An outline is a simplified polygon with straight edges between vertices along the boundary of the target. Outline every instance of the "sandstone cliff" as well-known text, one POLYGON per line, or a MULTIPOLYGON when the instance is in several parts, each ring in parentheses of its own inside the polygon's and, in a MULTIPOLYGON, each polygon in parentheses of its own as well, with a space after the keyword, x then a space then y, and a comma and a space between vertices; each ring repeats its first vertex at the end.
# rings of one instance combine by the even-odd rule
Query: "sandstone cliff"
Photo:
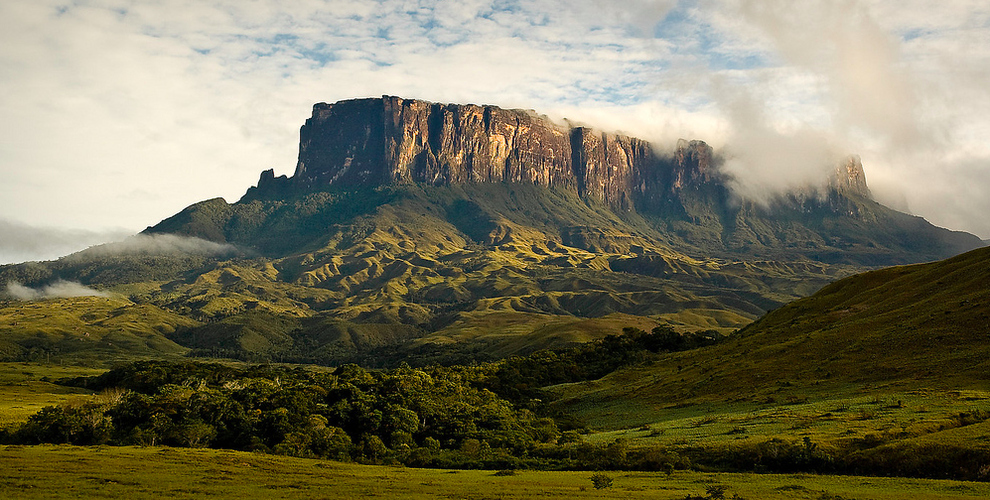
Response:
POLYGON ((839 163, 829 180, 830 187, 845 192, 853 192, 870 198, 871 194, 867 184, 865 173, 859 155, 851 155, 845 160, 839 163))
MULTIPOLYGON (((412 182, 436 185, 502 182, 527 183, 568 190, 597 199, 618 210, 659 207, 685 189, 723 181, 712 148, 702 141, 679 140, 673 154, 660 154, 645 140, 583 128, 562 126, 530 111, 504 109, 493 106, 442 104, 389 96, 315 104, 312 115, 301 128, 298 163, 292 178, 275 178, 271 171, 263 172, 257 191, 270 194, 327 186, 373 186, 412 182)), ((860 163, 856 160, 840 166, 830 185, 869 195, 860 163)))
POLYGON ((516 182, 570 190, 602 201, 616 209, 630 209, 645 203, 652 203, 688 183, 710 181, 716 178, 711 147, 700 141, 680 141, 674 157, 661 157, 647 141, 580 127, 564 127, 532 112, 504 109, 493 106, 442 104, 386 96, 382 98, 349 100, 330 104, 319 102, 301 130, 298 162, 292 178, 275 178, 271 170, 263 173, 257 190, 268 193, 328 186, 368 186, 412 182, 442 185, 463 183, 516 182))

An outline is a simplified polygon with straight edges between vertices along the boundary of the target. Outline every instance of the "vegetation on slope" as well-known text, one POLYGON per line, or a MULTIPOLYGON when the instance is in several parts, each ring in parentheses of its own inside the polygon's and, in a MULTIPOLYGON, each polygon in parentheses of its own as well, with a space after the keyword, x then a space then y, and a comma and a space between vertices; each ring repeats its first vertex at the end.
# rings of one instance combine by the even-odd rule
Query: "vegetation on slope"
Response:
MULTIPOLYGON (((544 351, 487 365, 397 369, 370 372, 351 364, 328 372, 266 366, 239 368, 209 364, 146 362, 129 364, 96 377, 68 381, 104 392, 94 401, 45 408, 5 437, 19 443, 137 444, 220 447, 378 463, 398 462, 415 466, 450 467, 674 470, 688 468, 759 471, 875 474, 982 479, 990 477, 990 448, 972 439, 989 429, 990 408, 970 402, 990 400, 990 396, 966 397, 960 403, 918 408, 942 397, 904 393, 903 399, 831 399, 817 403, 796 399, 762 411, 737 399, 735 414, 723 411, 699 415, 689 406, 668 406, 674 412, 695 412, 686 427, 699 435, 688 439, 675 420, 659 420, 665 411, 651 411, 652 423, 633 432, 582 435, 574 430, 573 414, 554 412, 553 395, 541 387, 593 380, 600 387, 611 388, 618 375, 670 363, 675 356, 709 353, 722 347, 715 333, 685 336, 665 327, 649 333, 633 330, 561 352, 544 351), (789 413, 790 427, 766 426, 780 420, 781 410, 789 413)), ((613 400, 597 409, 601 418, 617 408, 613 400)), ((634 403, 619 411, 635 411, 634 403)))
POLYGON ((106 370, 74 366, 63 366, 40 363, 18 363, 0 362, 0 428, 22 423, 31 415, 35 414, 44 407, 78 400, 91 394, 91 391, 81 388, 67 386, 55 383, 57 379, 98 375, 106 370))
POLYGON ((16 360, 58 362, 70 359, 77 363, 108 363, 116 360, 152 357, 184 356, 189 350, 167 338, 178 329, 190 327, 198 323, 181 315, 146 304, 139 304, 123 298, 89 297, 76 297, 50 300, 0 302, 0 361, 16 360))
POLYGON ((833 469, 888 474, 929 474, 951 476, 966 469, 968 477, 984 478, 990 458, 985 442, 990 396, 986 365, 990 349, 990 291, 987 287, 990 249, 981 249, 941 262, 880 270, 851 277, 824 288, 818 293, 774 311, 724 342, 704 349, 667 354, 650 363, 624 368, 595 381, 557 386, 557 410, 582 418, 591 425, 620 430, 620 435, 645 426, 647 430, 626 436, 632 446, 683 445, 682 452, 697 460, 742 456, 747 464, 764 464, 768 453, 801 452, 806 437, 815 450, 830 455, 833 469))
MULTIPOLYGON (((633 330, 557 354, 546 353, 473 367, 415 369, 405 366, 395 370, 371 372, 350 364, 329 372, 261 366, 238 368, 215 364, 140 362, 119 367, 97 377, 72 379, 66 383, 104 392, 93 402, 44 408, 13 433, 13 440, 29 443, 46 442, 82 444, 161 444, 261 450, 285 454, 377 461, 390 460, 416 465, 524 464, 520 460, 540 447, 546 463, 561 464, 560 451, 552 446, 562 435, 540 401, 537 388, 551 382, 589 380, 663 350, 691 348, 718 340, 714 337, 680 335, 668 328, 657 328, 652 334, 633 330)), ((582 451, 583 459, 590 459, 595 449, 582 451)), ((567 467, 586 467, 570 459, 567 467)), ((573 432, 566 442, 581 441, 573 432)))
MULTIPOLYGON (((988 382, 987 361, 990 357, 990 271, 990 248, 983 248, 940 262, 879 270, 843 279, 804 299, 799 300, 771 312, 720 345, 701 351, 678 353, 653 366, 613 375, 613 388, 641 386, 646 390, 635 397, 643 404, 653 402, 735 400, 758 401, 770 397, 786 382, 786 392, 798 395, 824 393, 847 384, 879 384, 909 388, 921 386, 944 389, 986 389, 988 382)), ((580 387, 570 388, 568 394, 580 402, 580 387)), ((630 399, 616 394, 616 399, 630 399)))
MULTIPOLYGON (((808 294, 824 284, 860 268, 809 261, 736 261, 709 257, 693 258, 672 249, 671 242, 682 242, 657 220, 634 212, 620 214, 570 193, 523 185, 483 184, 440 188, 412 185, 353 191, 316 191, 285 199, 252 199, 228 206, 221 198, 200 203, 150 229, 147 237, 172 232, 235 245, 241 256, 223 253, 189 255, 171 252, 91 250, 50 263, 33 263, 0 268, 0 280, 39 287, 54 279, 76 280, 134 303, 153 316, 181 315, 186 321, 167 337, 198 356, 334 364, 356 361, 371 364, 384 353, 393 360, 403 354, 431 363, 442 348, 455 351, 450 358, 459 362, 485 361, 544 348, 559 348, 601 337, 624 326, 644 327, 661 319, 686 331, 712 329, 728 333, 750 322, 766 310, 808 294)), ((8 326, 19 349, 6 359, 25 359, 32 346, 23 345, 16 335, 46 331, 31 320, 8 326)), ((37 303, 45 309, 61 309, 64 302, 54 299, 37 303)))

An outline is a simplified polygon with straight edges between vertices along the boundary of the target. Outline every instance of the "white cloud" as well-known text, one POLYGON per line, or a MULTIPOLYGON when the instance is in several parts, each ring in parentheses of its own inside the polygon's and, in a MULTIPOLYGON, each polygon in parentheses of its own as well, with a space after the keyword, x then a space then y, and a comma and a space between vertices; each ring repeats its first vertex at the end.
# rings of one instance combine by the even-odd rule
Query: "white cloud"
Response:
POLYGON ((294 170, 298 130, 314 102, 389 94, 447 102, 469 102, 528 108, 668 142, 683 136, 731 146, 754 187, 794 183, 813 174, 822 150, 861 153, 873 191, 903 198, 912 209, 940 223, 990 236, 990 198, 982 190, 990 155, 985 138, 990 130, 990 101, 983 87, 990 77, 989 8, 979 1, 948 2, 758 2, 735 0, 606 2, 602 0, 508 2, 435 0, 304 1, 287 4, 273 0, 242 1, 9 0, 0 4, 0 176, 0 217, 43 226, 143 228, 192 203, 216 196, 237 199, 265 168, 288 174, 294 170), (760 159, 760 149, 790 150, 789 159, 760 159), (941 170, 937 185, 903 182, 941 170), (950 193, 975 197, 956 204, 939 200, 950 193), (766 168, 776 161, 786 174, 766 168), (738 109, 748 100, 751 114, 738 109))
POLYGON ((19 223, 0 219, 0 265, 35 260, 52 260, 66 256, 70 258, 131 254, 171 254, 178 253, 208 255, 234 255, 242 253, 235 245, 170 234, 135 234, 123 229, 96 231, 46 227, 34 227, 19 223))
POLYGON ((0 127, 6 139, 0 150, 0 168, 7 182, 0 186, 0 216, 33 224, 89 228, 114 225, 137 229, 154 223, 199 200, 218 196, 236 200, 266 167, 287 174, 294 168, 298 129, 314 102, 390 94, 446 101, 481 102, 535 108, 557 101, 577 102, 590 92, 609 91, 621 96, 625 85, 637 77, 627 66, 641 66, 649 56, 643 37, 625 41, 603 27, 590 34, 583 23, 591 16, 571 16, 562 2, 540 2, 499 9, 494 2, 446 2, 433 9, 428 1, 412 7, 403 2, 302 2, 286 10, 280 2, 75 2, 13 1, 0 5, 0 127), (132 197, 135 191, 156 192, 156 197, 132 197))
POLYGON ((7 283, 5 291, 6 296, 16 300, 34 300, 54 298, 65 298, 91 296, 104 297, 109 296, 105 293, 88 287, 77 282, 59 280, 55 282, 37 289, 25 286, 16 282, 11 282, 7 283))
MULTIPOLYGON (((880 200, 925 216, 937 224, 990 236, 990 220, 980 214, 990 211, 988 172, 990 168, 990 151, 985 140, 990 129, 990 97, 984 89, 990 70, 990 6, 979 2, 956 2, 933 5, 929 2, 773 1, 736 0, 707 3, 714 27, 721 33, 721 52, 740 58, 760 54, 775 75, 765 80, 766 71, 755 68, 734 72, 739 79, 731 94, 748 96, 753 113, 739 113, 716 85, 709 95, 721 105, 733 136, 728 139, 730 149, 754 149, 754 158, 739 157, 734 166, 758 187, 774 188, 773 179, 798 179, 801 170, 810 175, 814 164, 822 162, 823 154, 861 153, 872 188, 880 200), (773 156, 774 148, 762 155, 758 149, 779 139, 786 141, 792 160, 783 163, 773 156)), ((725 81, 717 70, 702 75, 707 81, 725 81)))
POLYGON ((131 232, 123 229, 114 229, 95 231, 47 227, 34 227, 0 218, 0 264, 23 262, 29 260, 51 260, 99 244, 119 240, 131 234, 131 232))
POLYGON ((108 243, 91 247, 69 258, 87 258, 99 255, 154 254, 172 254, 176 253, 210 255, 231 255, 239 253, 238 249, 234 245, 210 241, 194 237, 181 236, 173 234, 136 234, 121 241, 108 243))

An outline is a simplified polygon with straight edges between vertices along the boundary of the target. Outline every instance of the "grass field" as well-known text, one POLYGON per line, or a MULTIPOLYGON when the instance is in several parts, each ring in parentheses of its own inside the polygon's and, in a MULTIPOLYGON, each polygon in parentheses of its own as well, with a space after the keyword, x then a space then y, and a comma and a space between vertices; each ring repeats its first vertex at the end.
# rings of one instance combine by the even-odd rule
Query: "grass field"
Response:
POLYGON ((720 345, 667 354, 655 362, 618 370, 598 380, 557 386, 559 408, 603 432, 588 438, 602 444, 618 438, 629 438, 631 446, 714 446, 739 445, 776 438, 800 442, 806 438, 827 450, 872 450, 878 454, 951 446, 985 458, 990 447, 990 383, 987 379, 990 325, 990 294, 987 289, 989 249, 980 249, 945 261, 879 270, 839 281, 817 293, 773 311, 720 345))
MULTIPOLYGON (((847 396, 815 401, 799 399, 769 403, 731 403, 682 406, 673 404, 651 410, 643 408, 638 412, 616 411, 611 413, 612 423, 625 422, 625 428, 591 434, 590 441, 604 441, 624 437, 666 445, 681 443, 748 439, 784 436, 800 438, 806 436, 819 440, 852 439, 874 433, 918 436, 958 427, 958 413, 990 412, 990 393, 979 391, 918 390, 905 392, 885 392, 873 395, 858 394, 851 391, 847 396)), ((600 419, 608 419, 610 415, 606 411, 600 419)))
POLYGON ((0 427, 23 421, 46 406, 59 404, 74 399, 86 397, 91 392, 84 389, 61 386, 51 382, 60 378, 97 375, 106 370, 74 366, 45 365, 34 363, 0 363, 0 427))
MULTIPOLYGON (((990 483, 914 479, 790 474, 719 474, 678 471, 673 473, 605 472, 615 480, 611 488, 596 490, 591 481, 592 472, 518 471, 512 476, 497 476, 494 471, 421 469, 364 465, 220 450, 143 447, 84 447, 43 445, 0 447, 0 498, 194 498, 211 497, 268 498, 455 498, 476 499, 553 498, 621 498, 682 499, 689 495, 704 496, 709 485, 725 485, 727 498, 845 500, 990 498, 990 483)), ((775 436, 813 436, 815 440, 842 439, 848 430, 861 437, 881 429, 902 428, 908 421, 917 426, 940 426, 949 412, 975 405, 985 406, 987 394, 972 392, 937 392, 859 397, 822 402, 747 408, 699 406, 666 409, 667 419, 638 428, 587 435, 590 442, 606 442, 619 438, 629 438, 633 445, 666 445, 715 443, 775 436)), ((99 373, 97 369, 3 362, 0 366, 0 417, 5 424, 22 420, 45 405, 87 397, 86 393, 40 380, 99 373)), ((931 434, 946 439, 985 440, 990 427, 983 423, 931 434)))
POLYGON ((660 473, 607 472, 615 481, 609 489, 595 490, 588 472, 519 471, 509 476, 498 476, 492 471, 435 470, 363 465, 229 451, 143 447, 6 446, 0 450, 3 473, 0 479, 0 496, 13 499, 70 498, 250 498, 459 498, 466 499, 579 498, 682 499, 687 495, 704 495, 708 485, 725 485, 728 498, 734 495, 747 499, 878 499, 973 499, 990 497, 990 484, 953 481, 860 477, 789 475, 719 474, 676 472, 670 476, 660 473))
MULTIPOLYGON (((832 456, 845 456, 857 452, 873 460, 910 463, 921 454, 927 454, 934 464, 942 460, 961 460, 960 466, 986 469, 990 446, 990 420, 986 420, 990 405, 987 393, 978 391, 912 391, 868 396, 861 395, 810 402, 797 401, 787 404, 760 405, 733 403, 714 405, 671 406, 654 411, 640 413, 638 418, 649 419, 649 423, 635 426, 592 433, 584 437, 586 442, 602 446, 622 439, 629 448, 654 448, 664 450, 691 450, 709 457, 741 451, 765 449, 770 442, 801 446, 807 439, 819 452, 832 456), (953 453, 945 450, 965 450, 965 458, 946 458, 953 453)), ((913 475, 937 474, 925 466, 902 474, 913 475)), ((615 419, 629 418, 634 414, 617 412, 615 419)), ((891 472, 900 466, 890 465, 891 472)))

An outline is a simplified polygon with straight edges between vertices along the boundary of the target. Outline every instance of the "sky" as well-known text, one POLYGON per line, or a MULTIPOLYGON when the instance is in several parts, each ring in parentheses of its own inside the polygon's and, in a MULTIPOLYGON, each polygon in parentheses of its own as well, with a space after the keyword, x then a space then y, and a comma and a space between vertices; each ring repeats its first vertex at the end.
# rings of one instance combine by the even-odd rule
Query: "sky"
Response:
POLYGON ((298 150, 298 131, 316 102, 390 95, 448 103, 474 103, 535 110, 547 116, 652 140, 661 149, 672 147, 677 138, 706 140, 725 156, 740 194, 756 198, 815 182, 844 155, 860 154, 873 195, 888 206, 922 216, 941 226, 990 237, 990 4, 984 1, 714 0, 534 0, 530 1, 440 0, 230 0, 4 0, 0 8, 0 263, 50 258, 139 231, 195 202, 220 196, 235 202, 266 168, 292 175, 298 150))

